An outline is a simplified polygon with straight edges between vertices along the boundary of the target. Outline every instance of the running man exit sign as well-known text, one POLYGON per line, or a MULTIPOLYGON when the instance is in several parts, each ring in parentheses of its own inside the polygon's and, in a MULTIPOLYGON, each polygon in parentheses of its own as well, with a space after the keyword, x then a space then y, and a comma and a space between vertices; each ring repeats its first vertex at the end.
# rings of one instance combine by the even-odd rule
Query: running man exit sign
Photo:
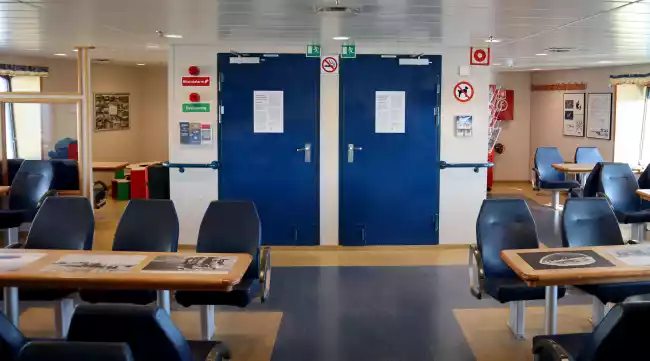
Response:
POLYGON ((313 44, 314 45, 308 45, 307 48, 306 53, 306 57, 313 57, 320 58, 321 56, 321 47, 322 46, 313 44))
POLYGON ((341 57, 342 59, 349 58, 356 58, 356 45, 354 44, 343 44, 341 47, 341 57))

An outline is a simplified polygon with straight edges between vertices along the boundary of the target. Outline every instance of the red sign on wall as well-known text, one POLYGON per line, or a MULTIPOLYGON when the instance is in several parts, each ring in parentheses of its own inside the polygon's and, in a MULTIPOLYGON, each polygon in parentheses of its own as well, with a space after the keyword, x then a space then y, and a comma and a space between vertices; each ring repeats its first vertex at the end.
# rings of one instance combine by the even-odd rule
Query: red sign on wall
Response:
POLYGON ((501 90, 498 98, 503 100, 499 104, 499 110, 502 110, 498 114, 497 119, 506 121, 507 120, 514 120, 514 90, 501 90))
POLYGON ((182 86, 210 86, 210 77, 206 76, 202 77, 200 76, 194 76, 190 77, 182 77, 182 86))

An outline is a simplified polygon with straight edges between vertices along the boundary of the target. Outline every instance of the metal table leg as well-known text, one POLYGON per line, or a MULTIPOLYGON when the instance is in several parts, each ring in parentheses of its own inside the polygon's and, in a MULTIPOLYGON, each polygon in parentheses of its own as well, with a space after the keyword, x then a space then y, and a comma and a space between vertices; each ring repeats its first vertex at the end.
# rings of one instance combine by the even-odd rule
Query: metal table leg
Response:
POLYGON ((545 289, 545 335, 553 335, 557 333, 557 306, 558 286, 546 286, 545 289))
POLYGON ((552 190, 552 207, 554 210, 558 210, 559 209, 560 199, 560 191, 558 190, 552 190))
POLYGON ((168 290, 157 290, 157 306, 163 309, 169 314, 171 314, 171 300, 170 291, 168 290))
POLYGON ((3 293, 4 299, 4 312, 6 316, 9 320, 15 327, 19 327, 19 308, 18 287, 4 287, 3 293))

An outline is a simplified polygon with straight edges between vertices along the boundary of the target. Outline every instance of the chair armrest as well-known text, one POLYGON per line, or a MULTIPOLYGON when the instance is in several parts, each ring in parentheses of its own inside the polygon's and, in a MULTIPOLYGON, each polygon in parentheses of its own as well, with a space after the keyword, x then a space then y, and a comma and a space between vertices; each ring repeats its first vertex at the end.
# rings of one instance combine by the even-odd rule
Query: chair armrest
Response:
POLYGON ((485 278, 483 266, 482 256, 476 245, 469 245, 469 265, 470 287, 470 291, 473 296, 479 300, 484 298, 485 293, 484 288, 484 280, 485 278))
POLYGON ((534 342, 533 347, 533 355, 539 356, 534 359, 542 361, 574 361, 573 356, 568 353, 563 347, 553 340, 544 339, 534 342))
POLYGON ((539 172, 537 168, 534 167, 532 168, 533 176, 531 180, 533 190, 538 191, 540 190, 539 186, 540 176, 539 172))
POLYGON ((5 249, 20 249, 24 248, 24 245, 20 243, 13 243, 15 244, 11 244, 5 247, 5 249))
POLYGON ((260 295, 261 302, 265 302, 269 297, 270 293, 271 273, 271 255, 269 246, 261 248, 260 261, 260 278, 259 276, 261 294, 260 295))

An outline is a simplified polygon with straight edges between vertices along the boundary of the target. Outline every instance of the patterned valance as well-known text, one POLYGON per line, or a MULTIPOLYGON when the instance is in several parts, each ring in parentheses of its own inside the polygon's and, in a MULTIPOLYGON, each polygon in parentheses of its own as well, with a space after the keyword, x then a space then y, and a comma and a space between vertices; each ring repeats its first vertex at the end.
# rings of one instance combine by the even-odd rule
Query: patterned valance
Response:
POLYGON ((18 65, 6 64, 0 64, 0 75, 5 76, 34 76, 47 77, 49 73, 49 67, 29 66, 18 65))
POLYGON ((646 73, 644 74, 630 74, 614 75, 610 75, 610 82, 615 85, 622 84, 650 85, 650 73, 646 73))

